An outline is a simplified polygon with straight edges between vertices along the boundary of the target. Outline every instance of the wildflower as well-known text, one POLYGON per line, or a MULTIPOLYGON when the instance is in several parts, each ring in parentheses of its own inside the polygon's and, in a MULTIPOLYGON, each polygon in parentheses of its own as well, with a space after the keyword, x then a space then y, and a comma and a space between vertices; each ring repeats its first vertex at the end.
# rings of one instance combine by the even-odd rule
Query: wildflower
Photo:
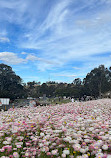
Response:
POLYGON ((5 150, 3 147, 1 150, 0 148, 0 152, 4 152, 5 150))
POLYGON ((98 153, 97 155, 96 153, 96 158, 103 158, 103 153, 98 153))
POLYGON ((108 145, 103 145, 102 148, 104 150, 108 150, 108 145))
POLYGON ((47 152, 48 157, 50 154, 51 156, 51 152, 47 152))
POLYGON ((9 142, 7 141, 3 141, 3 144, 9 144, 9 142))
POLYGON ((83 154, 82 157, 83 158, 88 158, 88 155, 87 154, 83 154))
POLYGON ((40 133, 40 136, 44 136, 44 133, 40 133))
POLYGON ((66 158, 66 154, 63 153, 62 156, 64 158, 66 158))
POLYGON ((80 151, 81 153, 85 153, 86 152, 85 149, 81 148, 80 151))
POLYGON ((76 151, 79 151, 81 147, 81 145, 80 144, 76 144, 73 146, 76 151))
POLYGON ((63 154, 68 155, 70 154, 69 150, 63 150, 63 154))
POLYGON ((21 145, 17 145, 17 148, 21 148, 22 146, 21 145))
POLYGON ((27 151, 25 154, 26 157, 29 157, 30 155, 27 151))
POLYGON ((14 158, 19 158, 19 154, 16 152, 13 153, 14 158))
POLYGON ((57 155, 58 150, 56 149, 51 151, 52 155, 57 155))

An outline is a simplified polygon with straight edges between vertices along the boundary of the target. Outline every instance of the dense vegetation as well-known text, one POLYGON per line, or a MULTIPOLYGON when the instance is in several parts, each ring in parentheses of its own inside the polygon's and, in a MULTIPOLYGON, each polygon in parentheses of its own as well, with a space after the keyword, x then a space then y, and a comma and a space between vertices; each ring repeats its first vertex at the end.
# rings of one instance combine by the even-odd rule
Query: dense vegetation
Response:
POLYGON ((73 79, 75 80, 71 83, 59 83, 52 81, 41 84, 40 82, 34 82, 36 81, 25 83, 23 83, 21 78, 17 75, 15 73, 10 66, 4 64, 0 64, 0 97, 10 97, 11 99, 20 98, 25 98, 29 96, 34 97, 39 97, 44 95, 42 94, 46 94, 47 97, 52 97, 59 96, 64 97, 62 96, 71 97, 80 98, 86 95, 94 97, 100 97, 104 94, 111 91, 111 70, 107 68, 106 69, 104 65, 100 65, 98 68, 94 68, 90 73, 89 72, 86 76, 83 80, 83 81, 79 78, 73 79))
POLYGON ((12 108, 7 111, 0 112, 0 158, 111 158, 111 99, 101 99, 87 102, 81 102, 69 103, 60 105, 52 106, 53 105, 45 106, 16 108, 12 108))

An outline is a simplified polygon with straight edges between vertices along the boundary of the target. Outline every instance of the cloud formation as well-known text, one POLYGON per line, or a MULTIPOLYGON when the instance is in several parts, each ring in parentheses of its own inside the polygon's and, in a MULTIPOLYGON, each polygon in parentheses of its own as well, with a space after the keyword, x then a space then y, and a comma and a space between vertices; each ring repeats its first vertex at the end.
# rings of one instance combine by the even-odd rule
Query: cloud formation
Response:
POLYGON ((50 65, 54 65, 55 63, 42 58, 38 58, 38 57, 32 54, 28 54, 25 52, 20 53, 23 55, 25 54, 26 56, 24 59, 22 56, 22 58, 17 55, 16 53, 8 52, 0 52, 0 60, 8 64, 14 65, 22 63, 25 63, 29 61, 35 62, 33 61, 42 61, 40 62, 45 63, 50 65))
POLYGON ((22 52, 20 56, 19 53, 8 53, 9 51, 3 52, 2 50, 1 53, 0 60, 9 63, 13 64, 28 63, 32 63, 36 66, 38 70, 45 71, 58 71, 58 73, 62 72, 66 66, 70 65, 70 69, 72 69, 71 75, 73 71, 79 75, 84 73, 80 73, 81 68, 85 68, 84 74, 91 69, 86 65, 91 65, 92 69, 96 63, 101 64, 105 64, 106 66, 110 66, 109 55, 111 51, 111 8, 111 0, 84 0, 55 0, 51 1, 47 0, 42 1, 40 0, 26 0, 22 1, 22 0, 17 1, 13 0, 5 1, 0 0, 0 29, 3 34, 0 33, 0 43, 6 42, 14 45, 19 50, 16 52, 22 52), (9 62, 6 53, 7 52, 9 57, 10 61, 9 62), (102 56, 106 53, 106 57, 102 56), (11 60, 15 58, 17 60, 11 60))
POLYGON ((0 37, 0 42, 10 42, 9 38, 5 37, 0 37))
POLYGON ((22 63, 26 62, 25 61, 24 59, 18 57, 15 53, 9 52, 0 52, 0 61, 4 61, 2 62, 9 64, 14 65, 22 63))

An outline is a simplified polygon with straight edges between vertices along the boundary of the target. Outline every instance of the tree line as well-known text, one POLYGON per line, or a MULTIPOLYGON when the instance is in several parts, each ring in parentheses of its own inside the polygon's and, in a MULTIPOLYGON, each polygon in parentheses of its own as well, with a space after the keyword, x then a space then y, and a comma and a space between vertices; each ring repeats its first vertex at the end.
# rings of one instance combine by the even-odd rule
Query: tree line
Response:
POLYGON ((47 97, 62 97, 64 96, 69 97, 80 98, 84 96, 85 95, 95 97, 95 98, 100 97, 104 94, 111 91, 111 66, 110 68, 106 68, 103 64, 98 67, 90 71, 82 81, 80 78, 73 79, 75 80, 71 83, 62 83, 64 82, 59 83, 54 81, 50 81, 42 84, 39 82, 34 81, 25 83, 23 83, 23 81, 20 76, 16 75, 16 74, 12 69, 10 66, 4 64, 0 64, 0 98, 8 98, 12 99, 21 98, 33 97, 35 98, 42 97, 45 93, 47 97))

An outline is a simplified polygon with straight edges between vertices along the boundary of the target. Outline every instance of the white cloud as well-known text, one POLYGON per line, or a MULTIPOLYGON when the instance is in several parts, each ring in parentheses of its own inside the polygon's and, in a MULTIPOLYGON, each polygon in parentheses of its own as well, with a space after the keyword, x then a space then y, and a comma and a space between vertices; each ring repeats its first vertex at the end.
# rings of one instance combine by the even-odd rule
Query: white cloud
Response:
POLYGON ((22 63, 26 62, 25 61, 24 59, 18 57, 15 53, 9 52, 0 52, 0 60, 8 64, 14 65, 22 63))
POLYGON ((10 42, 10 40, 7 36, 7 32, 6 29, 2 28, 1 27, 0 25, 0 31, 1 29, 0 34, 0 41, 1 43, 10 42))
POLYGON ((48 60, 43 58, 40 58, 32 54, 28 54, 26 58, 26 60, 35 61, 41 61, 42 63, 46 63, 48 65, 53 65, 57 64, 53 61, 48 60))
POLYGON ((21 52, 22 55, 28 54, 25 52, 21 52))
POLYGON ((23 55, 25 54, 27 55, 26 58, 22 58, 18 57, 19 56, 15 53, 11 52, 0 52, 0 60, 8 64, 14 65, 23 63, 24 64, 25 64, 29 61, 31 61, 37 66, 39 70, 44 71, 46 67, 50 67, 50 65, 56 66, 54 65, 57 64, 52 61, 47 60, 42 58, 40 58, 32 54, 29 54, 25 52, 19 53, 23 55), (38 61, 37 65, 36 62, 36 61, 38 61), (41 64, 43 65, 41 68, 41 64), (40 68, 39 66, 40 64, 40 68))
POLYGON ((29 54, 28 56, 27 54, 26 60, 31 60, 32 61, 39 60, 39 58, 31 54, 29 54))
POLYGON ((9 38, 5 37, 0 37, 0 42, 10 42, 9 38))
POLYGON ((78 67, 71 67, 77 70, 80 70, 82 68, 78 67))

